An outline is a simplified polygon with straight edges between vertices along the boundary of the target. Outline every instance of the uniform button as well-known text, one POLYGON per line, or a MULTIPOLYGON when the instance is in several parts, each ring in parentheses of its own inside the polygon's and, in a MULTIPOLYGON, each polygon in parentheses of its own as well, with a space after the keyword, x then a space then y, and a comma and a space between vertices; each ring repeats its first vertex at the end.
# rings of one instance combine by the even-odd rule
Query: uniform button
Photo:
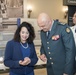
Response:
POLYGON ((50 59, 52 59, 51 56, 50 59))
POLYGON ((50 49, 49 46, 48 49, 50 49))
POLYGON ((49 42, 46 43, 49 44, 49 42))
POLYGON ((53 62, 50 63, 53 64, 53 62))
POLYGON ((49 53, 50 55, 50 52, 49 53))

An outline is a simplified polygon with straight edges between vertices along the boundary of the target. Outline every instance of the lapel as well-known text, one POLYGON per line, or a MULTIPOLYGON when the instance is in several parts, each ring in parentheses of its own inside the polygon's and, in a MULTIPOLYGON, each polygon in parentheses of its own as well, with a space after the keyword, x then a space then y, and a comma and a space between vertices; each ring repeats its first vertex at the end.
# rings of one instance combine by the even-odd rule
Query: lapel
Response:
POLYGON ((22 52, 20 47, 20 43, 16 42, 15 47, 15 49, 18 51, 16 51, 20 57, 23 57, 22 52))
POLYGON ((46 32, 43 32, 44 38, 44 39, 48 39, 47 38, 46 32))
POLYGON ((57 23, 58 22, 54 21, 50 34, 48 40, 53 36, 56 31, 57 26, 56 28, 57 24, 57 23))

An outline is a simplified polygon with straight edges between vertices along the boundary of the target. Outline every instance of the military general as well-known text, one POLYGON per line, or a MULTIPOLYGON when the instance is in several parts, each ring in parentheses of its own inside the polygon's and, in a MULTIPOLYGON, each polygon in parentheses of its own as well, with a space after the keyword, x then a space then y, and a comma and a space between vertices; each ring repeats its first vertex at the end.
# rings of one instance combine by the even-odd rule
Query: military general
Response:
POLYGON ((38 23, 39 28, 40 26, 41 32, 40 30, 41 42, 40 57, 41 60, 45 62, 47 62, 47 75, 73 75, 74 60, 75 54, 74 55, 75 51, 75 44, 72 31, 71 30, 67 24, 63 24, 58 21, 54 20, 52 20, 46 13, 43 13, 39 14, 37 21, 38 23))

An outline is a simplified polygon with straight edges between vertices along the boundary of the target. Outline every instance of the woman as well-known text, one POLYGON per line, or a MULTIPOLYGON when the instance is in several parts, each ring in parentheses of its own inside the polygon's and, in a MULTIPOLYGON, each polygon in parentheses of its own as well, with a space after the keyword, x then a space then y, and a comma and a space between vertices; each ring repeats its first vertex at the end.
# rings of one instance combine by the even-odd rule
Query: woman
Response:
POLYGON ((31 24, 27 23, 28 22, 23 22, 17 29, 14 35, 14 36, 13 40, 7 42, 6 48, 5 51, 5 55, 4 62, 5 66, 9 67, 10 69, 10 73, 8 74, 13 75, 34 75, 34 66, 37 62, 38 59, 36 54, 35 49, 33 42, 33 41, 35 37, 34 29, 31 24))

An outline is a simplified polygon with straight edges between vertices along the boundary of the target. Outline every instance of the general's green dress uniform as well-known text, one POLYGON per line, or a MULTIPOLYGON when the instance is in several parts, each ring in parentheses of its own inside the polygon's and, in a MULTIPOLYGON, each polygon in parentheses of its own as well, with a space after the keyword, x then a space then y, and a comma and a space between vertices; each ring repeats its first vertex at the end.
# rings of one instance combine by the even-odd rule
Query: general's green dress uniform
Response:
POLYGON ((74 57, 75 53, 74 55, 75 51, 74 53, 75 47, 75 45, 73 36, 72 32, 68 26, 69 25, 61 24, 60 22, 56 21, 54 21, 50 34, 49 38, 47 38, 46 33, 47 32, 41 31, 41 35, 40 33, 41 37, 41 41, 42 45, 41 46, 41 51, 40 49, 41 53, 41 54, 45 54, 47 58, 47 74, 50 75, 63 75, 63 73, 65 73, 69 75, 73 75, 73 67, 74 63, 73 65, 74 61, 74 57))

